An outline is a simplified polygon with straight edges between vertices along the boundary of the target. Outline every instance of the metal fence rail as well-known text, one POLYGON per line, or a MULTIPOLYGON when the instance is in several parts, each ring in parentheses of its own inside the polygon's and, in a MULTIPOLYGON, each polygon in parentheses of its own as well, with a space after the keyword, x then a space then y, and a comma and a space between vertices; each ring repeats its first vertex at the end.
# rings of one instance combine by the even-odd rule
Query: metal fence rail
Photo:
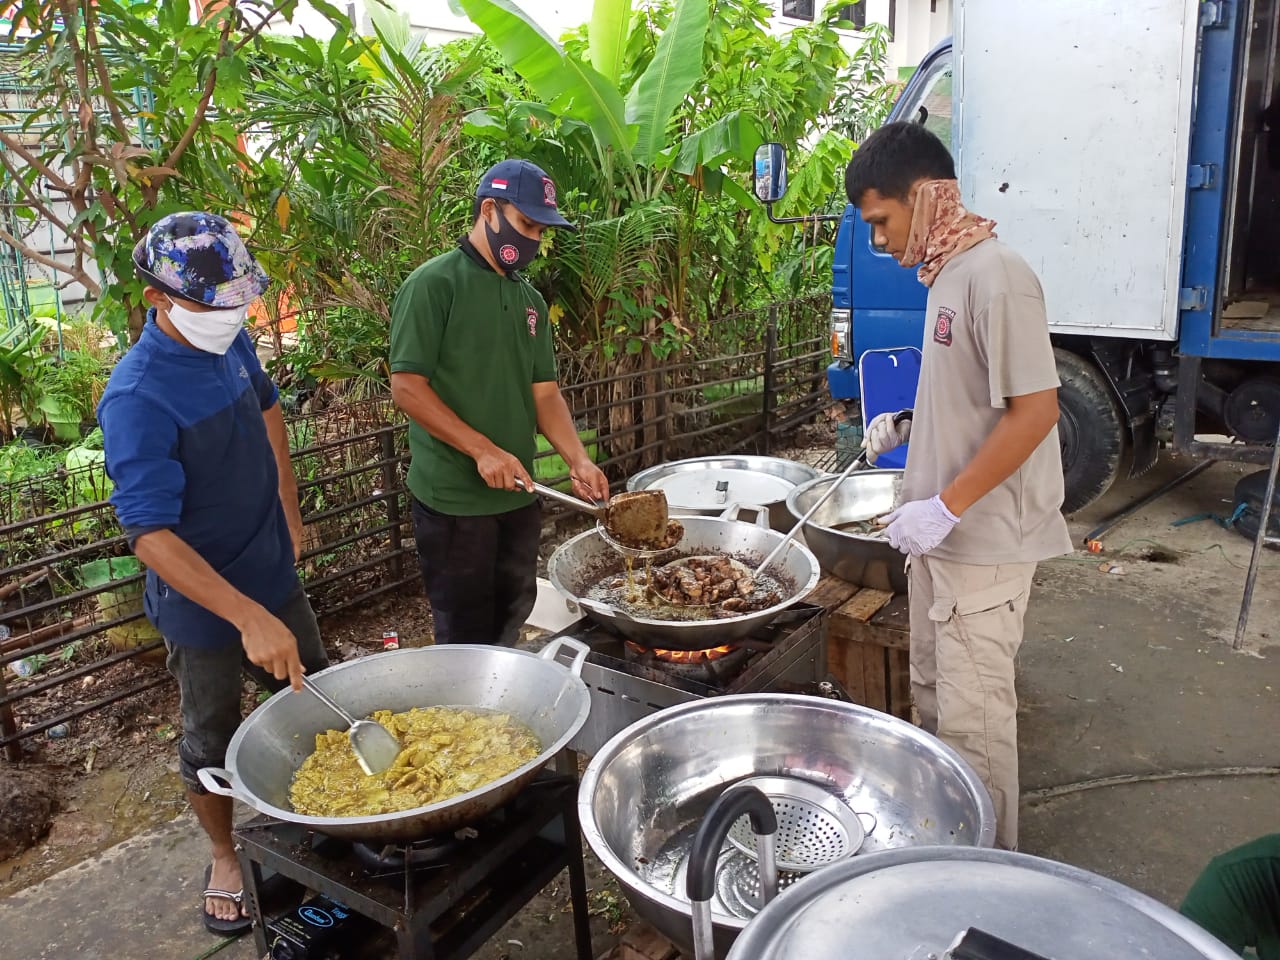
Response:
MULTIPOLYGON (((160 662, 164 647, 140 609, 143 574, 128 566, 131 551, 106 501, 76 502, 105 483, 99 471, 64 472, 0 488, 0 744, 10 759, 19 759, 21 741, 168 682, 160 662)), ((826 312, 824 301, 797 301, 723 319, 746 333, 732 355, 687 358, 614 376, 564 385, 567 400, 600 464, 617 486, 641 467, 682 457, 733 452, 765 452, 825 406, 826 312)), ((407 424, 388 398, 382 397, 291 418, 287 423, 307 535, 299 569, 318 614, 331 614, 419 580, 407 488, 407 424)), ((563 462, 551 451, 539 455, 538 474, 548 484, 566 480, 563 462)))

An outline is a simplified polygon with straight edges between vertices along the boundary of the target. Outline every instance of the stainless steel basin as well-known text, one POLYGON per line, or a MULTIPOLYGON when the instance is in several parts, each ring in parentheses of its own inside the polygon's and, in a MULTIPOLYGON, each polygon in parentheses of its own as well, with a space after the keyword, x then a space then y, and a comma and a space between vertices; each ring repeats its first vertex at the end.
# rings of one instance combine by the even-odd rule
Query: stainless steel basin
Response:
MULTIPOLYGON (((993 845, 995 821, 991 800, 975 772, 953 751, 937 739, 903 721, 864 707, 820 698, 774 694, 721 696, 670 708, 629 726, 601 748, 588 767, 579 794, 579 816, 584 834, 595 855, 618 878, 636 912, 692 956, 691 909, 683 884, 691 840, 709 804, 731 784, 752 776, 794 778, 826 790, 855 811, 875 818, 857 854, 918 845, 993 845)), ((717 896, 711 903, 719 957, 750 919, 739 903, 717 896)), ((722 852, 718 876, 729 879, 741 854, 730 842, 722 852)))
MULTIPOLYGON (((901 484, 902 470, 865 470, 848 475, 805 527, 804 539, 819 563, 821 570, 849 582, 876 589, 905 593, 907 589, 904 555, 895 550, 883 537, 862 535, 835 528, 844 524, 872 519, 888 513, 897 505, 901 484)), ((838 478, 820 477, 797 487, 787 498, 787 510, 797 522, 838 478)))

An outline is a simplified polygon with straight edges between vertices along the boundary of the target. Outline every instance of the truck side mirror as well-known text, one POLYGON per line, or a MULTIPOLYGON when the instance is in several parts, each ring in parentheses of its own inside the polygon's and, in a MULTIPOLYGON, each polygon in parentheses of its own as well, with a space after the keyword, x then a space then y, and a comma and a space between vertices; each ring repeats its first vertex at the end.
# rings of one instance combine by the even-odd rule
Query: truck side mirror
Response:
POLYGON ((753 168, 753 192, 760 201, 766 204, 771 204, 781 199, 787 190, 787 170, 785 149, 781 144, 772 142, 759 145, 755 153, 753 168))

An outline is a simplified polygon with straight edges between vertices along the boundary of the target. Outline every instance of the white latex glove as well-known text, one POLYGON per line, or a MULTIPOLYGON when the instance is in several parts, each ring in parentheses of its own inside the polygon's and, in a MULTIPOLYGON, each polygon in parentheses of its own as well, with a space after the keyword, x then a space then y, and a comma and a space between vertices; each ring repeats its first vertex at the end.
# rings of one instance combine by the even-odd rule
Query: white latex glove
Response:
POLYGON ((862 442, 862 447, 866 449, 868 462, 874 464, 878 457, 908 442, 911 430, 911 419, 895 424, 894 419, 897 412, 888 412, 876 416, 868 426, 862 442))
POLYGON ((939 495, 927 500, 908 501, 884 518, 887 525, 885 534, 891 545, 902 553, 914 556, 925 555, 937 548, 960 520, 945 506, 939 495))

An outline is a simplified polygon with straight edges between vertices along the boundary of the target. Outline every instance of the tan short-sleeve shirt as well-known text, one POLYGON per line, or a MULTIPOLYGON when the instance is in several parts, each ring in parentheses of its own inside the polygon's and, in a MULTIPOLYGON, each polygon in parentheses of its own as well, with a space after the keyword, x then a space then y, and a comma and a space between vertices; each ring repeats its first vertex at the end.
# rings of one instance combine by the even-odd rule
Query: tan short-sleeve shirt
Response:
MULTIPOLYGON (((1033 271, 1018 254, 992 238, 954 257, 937 277, 928 295, 923 358, 902 493, 903 500, 926 499, 940 493, 966 467, 1001 418, 1008 399, 1059 387, 1059 383, 1041 286, 1033 271)), ((1072 546, 1061 510, 1064 494, 1059 438, 1056 426, 1017 471, 967 510, 958 525, 930 555, 952 561, 985 565, 1037 561, 1071 552, 1072 546)))

